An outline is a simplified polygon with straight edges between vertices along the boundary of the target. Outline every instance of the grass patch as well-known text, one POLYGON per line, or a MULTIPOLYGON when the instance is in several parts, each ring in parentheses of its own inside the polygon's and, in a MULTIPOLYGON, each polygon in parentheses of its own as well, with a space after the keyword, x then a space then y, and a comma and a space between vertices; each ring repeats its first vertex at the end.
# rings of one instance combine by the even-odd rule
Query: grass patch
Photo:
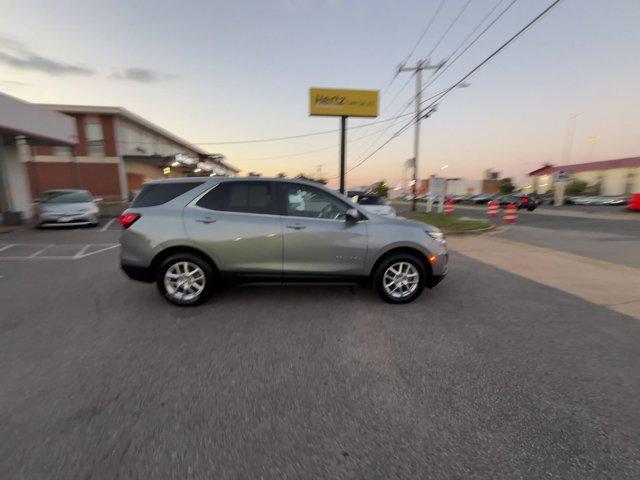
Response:
POLYGON ((451 214, 425 213, 417 212, 412 212, 402 215, 410 219, 425 222, 437 227, 446 232, 457 232, 473 230, 486 228, 490 226, 490 222, 485 220, 463 219, 451 214))

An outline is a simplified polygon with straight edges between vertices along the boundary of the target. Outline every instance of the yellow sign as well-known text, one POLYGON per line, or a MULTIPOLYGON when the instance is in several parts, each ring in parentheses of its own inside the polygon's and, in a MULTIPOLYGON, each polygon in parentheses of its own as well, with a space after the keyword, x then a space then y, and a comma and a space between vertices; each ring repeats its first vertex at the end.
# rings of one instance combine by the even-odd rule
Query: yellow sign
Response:
POLYGON ((338 89, 310 88, 310 116, 342 116, 365 117, 378 117, 378 96, 379 92, 376 90, 358 90, 338 89))
POLYGON ((170 174, 171 170, 171 168, 169 167, 164 167, 163 169, 163 173, 166 175, 170 174))

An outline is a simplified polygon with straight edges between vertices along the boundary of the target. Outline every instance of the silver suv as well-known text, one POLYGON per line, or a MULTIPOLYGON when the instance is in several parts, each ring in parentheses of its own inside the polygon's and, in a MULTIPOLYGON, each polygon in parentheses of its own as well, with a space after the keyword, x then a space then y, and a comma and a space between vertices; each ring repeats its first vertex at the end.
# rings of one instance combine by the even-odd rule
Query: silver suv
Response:
POLYGON ((119 217, 124 230, 120 238, 122 270, 132 279, 156 283, 162 295, 176 305, 195 305, 205 301, 220 284, 249 281, 285 283, 292 282, 371 282, 384 300, 393 303, 407 303, 417 298, 425 287, 432 288, 446 275, 448 256, 445 239, 437 228, 423 223, 379 216, 366 211, 343 196, 316 183, 299 180, 252 178, 186 178, 150 182, 146 184, 129 209, 119 217))

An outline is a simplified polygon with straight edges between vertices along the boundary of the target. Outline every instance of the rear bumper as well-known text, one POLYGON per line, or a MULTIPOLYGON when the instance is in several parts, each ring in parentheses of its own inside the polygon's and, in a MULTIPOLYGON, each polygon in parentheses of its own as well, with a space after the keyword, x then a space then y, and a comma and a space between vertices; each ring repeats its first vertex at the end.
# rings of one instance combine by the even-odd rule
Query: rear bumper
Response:
POLYGON ((132 265, 122 264, 121 262, 121 268, 128 277, 134 280, 139 281, 150 283, 154 281, 154 276, 151 268, 132 265))

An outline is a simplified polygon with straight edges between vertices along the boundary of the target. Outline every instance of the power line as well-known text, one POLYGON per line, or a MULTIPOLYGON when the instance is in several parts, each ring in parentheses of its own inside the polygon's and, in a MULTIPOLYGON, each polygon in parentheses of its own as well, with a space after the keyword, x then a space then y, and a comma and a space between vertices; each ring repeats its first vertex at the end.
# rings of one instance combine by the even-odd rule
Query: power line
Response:
MULTIPOLYGON (((403 66, 411 57, 430 29, 435 20, 438 16, 447 0, 441 0, 441 2, 436 9, 423 30, 412 48, 401 63, 400 66, 403 66)), ((391 106, 405 89, 411 81, 411 77, 409 77, 396 93, 390 102, 388 102, 386 108, 390 108, 391 106)), ((386 93, 398 76, 399 72, 397 69, 396 71, 390 80, 381 92, 380 97, 382 98, 386 93)), ((401 110, 403 114, 406 108, 401 110)), ((366 151, 370 147, 367 147, 366 151)))
MULTIPOLYGON (((422 91, 426 90, 430 86, 454 64, 465 53, 509 10, 518 0, 513 0, 478 34, 462 51, 461 51, 451 60, 447 62, 443 69, 442 69, 423 87, 422 91)), ((496 7, 503 1, 501 0, 496 7)), ((483 20, 479 25, 480 25, 485 21, 483 20)), ((495 10, 495 8, 491 11, 495 10)), ((477 26, 475 30, 477 30, 477 26)))
MULTIPOLYGON (((308 150, 295 153, 274 156, 260 157, 240 159, 233 159, 229 161, 238 162, 255 161, 279 159, 300 156, 304 155, 338 148, 339 144, 334 144, 336 145, 332 145, 315 149, 308 150)), ((378 133, 384 129, 380 129, 373 132, 348 140, 347 143, 354 143, 358 141, 374 135, 378 133)))
POLYGON ((442 35, 427 55, 426 58, 429 59, 433 53, 441 43, 446 37, 450 31, 460 18, 470 4, 472 0, 467 0, 456 16, 442 35))
POLYGON ((423 30, 420 36, 409 53, 401 63, 402 66, 409 60, 427 33, 446 2, 446 0, 442 0, 436 10, 434 14, 423 30))
MULTIPOLYGON (((257 139, 253 139, 232 141, 210 142, 190 142, 195 145, 224 145, 239 144, 258 143, 278 141, 302 138, 321 135, 338 132, 341 130, 339 129, 328 130, 320 131, 303 134, 280 137, 276 137, 257 139)), ((351 129, 356 129, 387 122, 397 119, 396 117, 389 118, 360 125, 349 127, 351 129)), ((139 142, 131 142, 135 144, 139 142)))
MULTIPOLYGON (((562 0, 554 0, 550 5, 517 32, 493 52, 455 83, 453 84, 443 92, 431 103, 420 111, 420 117, 430 108, 440 101, 454 89, 461 84, 486 64, 503 50, 522 34, 538 21, 559 3, 562 0)), ((398 130, 394 134, 375 150, 351 168, 347 170, 347 173, 353 170, 366 162, 370 158, 383 148, 394 139, 400 135, 418 119, 414 118, 398 130)), ((430 100, 426 98, 425 102, 430 100)))
MULTIPOLYGON (((464 50, 451 61, 448 60, 444 68, 437 72, 433 78, 421 89, 421 94, 431 85, 452 65, 496 23, 513 5, 518 0, 512 0, 510 4, 481 32, 474 39, 464 50)), ((454 54, 486 20, 497 8, 504 0, 500 0, 472 31, 458 46, 454 51, 454 54)), ((366 152, 382 138, 384 132, 394 127, 399 121, 397 120, 387 126, 383 133, 373 140, 363 151, 357 161, 359 162, 366 154, 366 152)), ((401 109, 396 112, 396 116, 401 115, 412 105, 413 98, 401 109)), ((405 83, 403 90, 411 81, 413 76, 410 76, 405 83)), ((422 101, 424 102, 428 101, 435 96, 432 96, 422 101)))

